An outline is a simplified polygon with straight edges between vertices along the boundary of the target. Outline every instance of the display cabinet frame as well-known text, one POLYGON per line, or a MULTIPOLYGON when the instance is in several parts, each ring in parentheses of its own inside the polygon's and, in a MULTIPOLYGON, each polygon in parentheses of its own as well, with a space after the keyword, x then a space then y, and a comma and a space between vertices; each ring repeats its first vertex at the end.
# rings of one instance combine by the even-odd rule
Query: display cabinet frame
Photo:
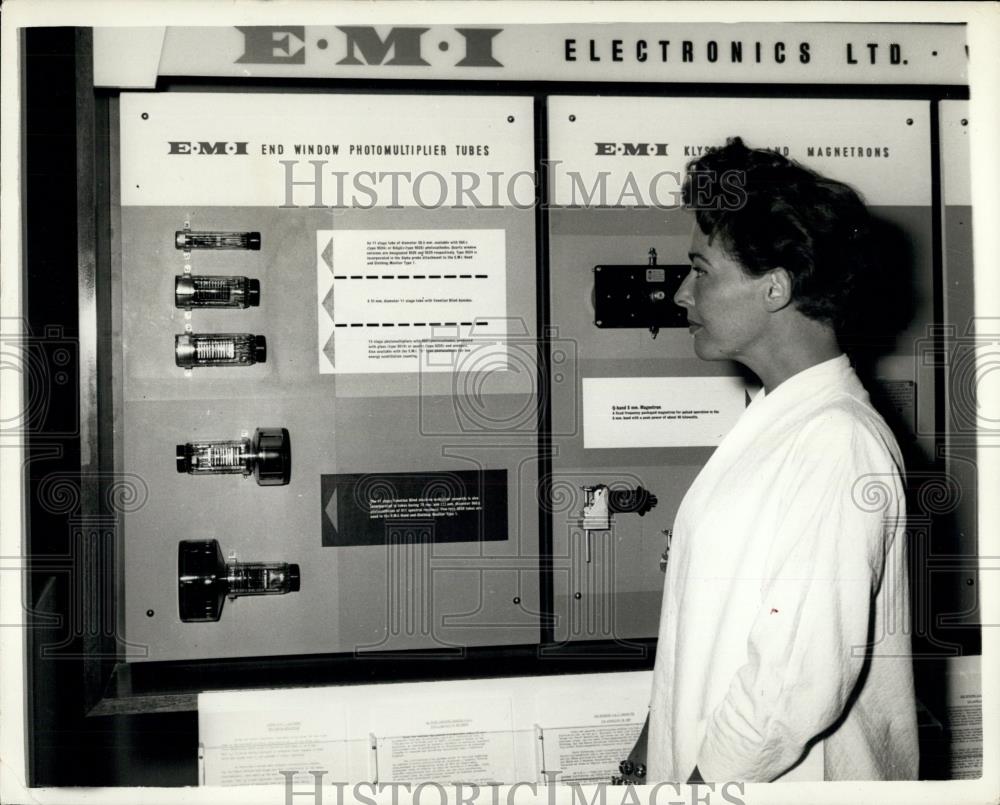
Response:
MULTIPOLYGON (((354 654, 285 656, 134 664, 123 662, 120 553, 129 536, 121 529, 121 454, 116 442, 119 411, 111 390, 120 367, 108 346, 120 324, 121 309, 110 275, 118 253, 118 92, 93 87, 93 32, 79 28, 28 30, 25 42, 28 173, 43 162, 38 131, 59 117, 57 109, 45 111, 38 100, 43 88, 32 76, 51 72, 58 87, 53 101, 73 110, 74 131, 61 133, 62 144, 72 138, 73 200, 53 209, 50 197, 26 195, 26 306, 28 331, 54 342, 65 338, 77 346, 69 368, 47 343, 40 345, 43 375, 24 375, 26 400, 47 390, 40 386, 68 369, 71 381, 52 409, 38 415, 27 440, 28 607, 34 627, 28 631, 28 667, 32 768, 35 784, 78 784, 79 770, 59 768, 51 735, 66 729, 78 743, 114 724, 172 723, 190 745, 198 692, 219 689, 324 685, 651 669, 656 640, 557 642, 555 638, 551 513, 538 507, 540 615, 538 641, 523 645, 468 648, 460 653, 407 653, 369 658, 354 654), (54 244, 39 222, 43 216, 54 226, 75 236, 54 244), (66 482, 61 486, 51 481, 54 470, 66 482), (62 289, 46 300, 53 284, 62 289)), ((156 91, 401 92, 532 96, 533 100, 536 166, 542 166, 549 152, 546 99, 551 95, 649 95, 648 84, 534 81, 481 82, 409 80, 252 79, 238 82, 163 76, 156 91)), ((795 96, 811 98, 879 98, 927 100, 931 109, 933 189, 932 207, 936 318, 945 322, 948 311, 941 291, 943 254, 937 128, 938 102, 968 99, 968 86, 856 85, 797 85, 795 96)), ((539 500, 547 500, 552 468, 552 412, 547 390, 551 365, 549 211, 546 203, 535 203, 538 386, 542 391, 537 416, 539 500)), ((790 91, 783 85, 675 84, 656 86, 655 92, 673 96, 780 97, 790 91)), ((938 432, 942 445, 947 436, 945 367, 937 368, 938 432)), ((978 632, 957 627, 949 637, 967 653, 978 652, 978 632)), ((107 781, 132 777, 119 756, 91 779, 107 781)), ((191 784, 193 756, 178 770, 163 772, 169 784, 191 784)), ((547 172, 538 170, 538 202, 549 197, 547 172)), ((149 751, 148 736, 135 739, 149 751)), ((946 333, 935 335, 944 351, 946 333)))

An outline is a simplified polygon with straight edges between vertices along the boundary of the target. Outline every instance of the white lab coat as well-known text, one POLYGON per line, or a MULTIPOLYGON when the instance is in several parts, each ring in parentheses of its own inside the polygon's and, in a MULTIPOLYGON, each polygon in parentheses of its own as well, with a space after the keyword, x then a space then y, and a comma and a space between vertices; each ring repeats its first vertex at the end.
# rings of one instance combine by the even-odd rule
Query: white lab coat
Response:
POLYGON ((906 570, 905 511, 899 448, 844 355, 798 373, 767 394, 755 398, 694 481, 678 510, 667 570, 652 691, 647 762, 649 780, 685 781, 697 765, 705 781, 916 779, 918 755, 909 630, 909 594, 906 570))

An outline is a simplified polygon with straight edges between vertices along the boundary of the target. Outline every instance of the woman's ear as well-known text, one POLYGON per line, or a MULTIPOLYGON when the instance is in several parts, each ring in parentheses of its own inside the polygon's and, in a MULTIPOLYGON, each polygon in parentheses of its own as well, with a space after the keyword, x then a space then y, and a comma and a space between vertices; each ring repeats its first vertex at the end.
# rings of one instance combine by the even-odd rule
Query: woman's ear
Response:
POLYGON ((765 277, 764 292, 765 296, 764 300, 766 309, 771 312, 776 312, 788 306, 792 301, 792 278, 788 271, 780 267, 769 270, 765 277))

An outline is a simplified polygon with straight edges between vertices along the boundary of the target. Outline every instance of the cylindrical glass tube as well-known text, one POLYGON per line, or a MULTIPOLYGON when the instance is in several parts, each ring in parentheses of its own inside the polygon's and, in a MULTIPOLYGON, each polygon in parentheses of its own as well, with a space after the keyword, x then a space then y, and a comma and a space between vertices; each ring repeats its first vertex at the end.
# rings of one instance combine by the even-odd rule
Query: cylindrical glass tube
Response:
POLYGON ((180 309, 205 308, 230 308, 245 309, 252 306, 258 306, 260 302, 260 281, 243 276, 185 275, 175 275, 175 306, 180 309))
POLYGON ((245 333, 232 333, 210 334, 186 333, 175 335, 175 362, 178 367, 189 369, 197 367, 249 366, 266 361, 266 340, 264 336, 245 333))
POLYGON ((177 249, 232 250, 230 249, 257 250, 261 249, 261 236, 259 232, 215 231, 194 231, 186 229, 175 231, 175 245, 177 249))
POLYGON ((253 473, 255 458, 250 438, 226 441, 198 441, 176 446, 177 472, 195 475, 239 474, 246 477, 253 473))
POLYGON ((180 619, 184 622, 213 622, 219 620, 226 599, 252 595, 278 595, 300 591, 300 565, 280 562, 266 563, 244 563, 233 561, 226 563, 217 539, 181 541, 178 546, 178 600, 180 619))
POLYGON ((246 477, 253 473, 258 485, 287 485, 290 479, 291 459, 290 437, 287 428, 257 428, 252 439, 244 439, 225 441, 197 441, 175 446, 177 472, 195 475, 240 474, 246 477))
POLYGON ((297 566, 284 563, 250 563, 230 562, 227 566, 227 582, 229 586, 229 596, 234 597, 246 595, 281 594, 298 588, 298 577, 297 566))

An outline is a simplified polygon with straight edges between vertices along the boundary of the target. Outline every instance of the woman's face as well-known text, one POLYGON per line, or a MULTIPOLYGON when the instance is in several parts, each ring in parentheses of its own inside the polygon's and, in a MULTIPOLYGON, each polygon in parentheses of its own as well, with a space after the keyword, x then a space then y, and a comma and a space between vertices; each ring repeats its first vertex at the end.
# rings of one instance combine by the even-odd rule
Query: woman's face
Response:
POLYGON ((674 297, 675 303, 686 309, 696 355, 705 360, 731 359, 742 362, 760 343, 769 314, 765 305, 768 277, 752 277, 719 247, 717 238, 712 244, 696 223, 692 234, 689 256, 691 268, 674 297))

